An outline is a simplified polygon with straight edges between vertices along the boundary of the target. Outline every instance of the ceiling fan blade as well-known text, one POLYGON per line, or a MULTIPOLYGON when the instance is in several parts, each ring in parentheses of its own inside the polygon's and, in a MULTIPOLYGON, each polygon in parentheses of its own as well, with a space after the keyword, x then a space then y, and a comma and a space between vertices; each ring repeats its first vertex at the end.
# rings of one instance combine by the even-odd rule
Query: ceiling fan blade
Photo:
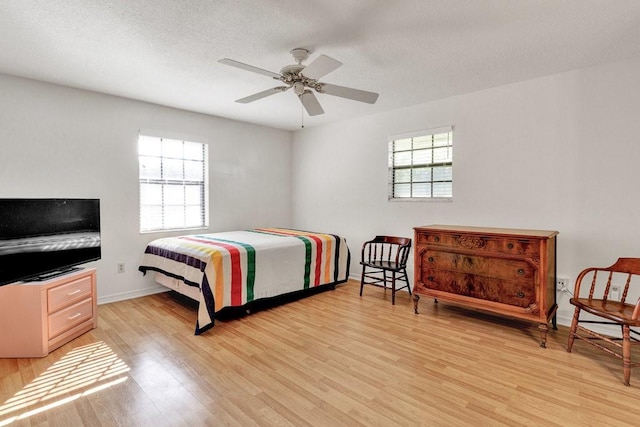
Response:
POLYGON ((256 67, 246 64, 227 58, 222 58, 218 62, 223 64, 228 65, 248 71, 264 75, 276 79, 280 79, 280 74, 276 73, 256 67))
POLYGON ((309 116, 313 116, 323 114, 324 112, 319 102, 313 93, 309 90, 305 90, 299 97, 302 104, 307 112, 309 116))
POLYGON ((283 92, 291 88, 287 86, 279 86, 251 95, 247 97, 236 100, 235 102, 242 103, 249 103, 266 97, 278 93, 283 92))
POLYGON ((341 62, 329 57, 325 55, 321 55, 306 66, 302 72, 304 76, 310 79, 317 80, 329 73, 333 71, 343 65, 341 62))
POLYGON ((318 92, 354 100, 371 104, 375 103, 379 95, 379 94, 362 90, 345 87, 331 84, 321 84, 317 90, 318 92))

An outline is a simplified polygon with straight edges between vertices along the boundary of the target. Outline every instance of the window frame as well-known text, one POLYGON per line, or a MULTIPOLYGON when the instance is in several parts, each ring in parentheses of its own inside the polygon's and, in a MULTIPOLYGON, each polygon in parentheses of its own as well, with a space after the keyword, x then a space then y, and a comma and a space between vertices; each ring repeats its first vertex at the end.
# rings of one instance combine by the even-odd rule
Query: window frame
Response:
POLYGON ((139 218, 139 230, 140 234, 163 232, 196 230, 209 229, 209 198, 208 183, 209 168, 208 143, 201 141, 176 137, 168 137, 158 136, 152 133, 140 133, 138 138, 139 218), (170 155, 164 151, 165 147, 161 145, 159 155, 153 155, 146 153, 141 153, 141 146, 142 138, 156 140, 160 144, 164 141, 181 142, 183 147, 181 156, 170 155), (187 210, 189 206, 199 208, 200 223, 198 225, 168 226, 166 222, 168 215, 167 210, 172 207, 182 208, 183 220, 187 223, 187 210), (167 186, 179 186, 188 187, 199 186, 199 204, 187 203, 187 191, 183 191, 183 200, 182 204, 170 203, 165 199, 167 186), (154 227, 143 223, 143 212, 145 207, 158 206, 161 211, 161 227, 154 227), (158 158, 160 163, 160 177, 143 176, 143 158, 154 158, 158 158), (160 185, 160 199, 158 203, 143 203, 143 185, 160 185), (178 179, 164 175, 164 166, 167 161, 182 162, 182 179, 178 179), (187 169, 184 165, 188 162, 202 162, 202 179, 189 179, 186 175, 187 169), (202 152, 201 159, 190 158, 185 153, 185 144, 196 144, 201 145, 202 152))
POLYGON ((408 133, 392 135, 388 137, 388 200, 393 202, 400 201, 411 201, 430 202, 453 201, 453 138, 454 126, 446 126, 436 128, 422 130, 408 133), (414 189, 413 172, 418 167, 422 168, 445 167, 451 167, 451 172, 450 179, 440 180, 433 179, 433 170, 430 171, 431 175, 431 179, 427 181, 421 181, 418 183, 430 183, 430 196, 414 196, 412 193, 410 197, 397 197, 394 192, 396 187, 395 176, 396 170, 408 170, 411 176, 408 183, 411 193, 414 189), (395 145, 396 141, 410 139, 424 138, 425 137, 432 137, 431 145, 426 148, 418 148, 421 150, 432 150, 432 160, 425 163, 414 163, 413 153, 419 149, 413 147, 413 140, 411 149, 405 150, 395 150, 395 145), (433 150, 436 148, 442 148, 434 145, 433 136, 449 133, 448 140, 448 144, 444 146, 450 150, 449 156, 449 160, 441 161, 433 161, 433 150), (433 196, 433 183, 438 183, 443 182, 450 183, 450 195, 446 196, 433 196), (394 155, 401 152, 411 152, 411 160, 408 165, 398 166, 394 166, 394 155))

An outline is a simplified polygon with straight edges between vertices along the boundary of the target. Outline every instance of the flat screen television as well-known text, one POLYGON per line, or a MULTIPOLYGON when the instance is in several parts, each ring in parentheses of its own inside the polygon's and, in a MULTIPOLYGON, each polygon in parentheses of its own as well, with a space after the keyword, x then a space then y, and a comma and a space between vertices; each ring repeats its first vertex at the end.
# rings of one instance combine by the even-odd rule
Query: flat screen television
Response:
POLYGON ((99 199, 0 199, 0 286, 20 281, 44 280, 66 272, 78 265, 100 259, 101 255, 100 224, 100 206, 99 199))

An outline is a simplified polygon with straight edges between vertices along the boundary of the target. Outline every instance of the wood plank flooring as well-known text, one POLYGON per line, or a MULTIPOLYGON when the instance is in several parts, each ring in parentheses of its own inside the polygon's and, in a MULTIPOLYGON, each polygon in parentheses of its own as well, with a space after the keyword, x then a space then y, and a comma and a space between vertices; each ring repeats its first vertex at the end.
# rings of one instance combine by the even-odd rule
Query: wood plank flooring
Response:
POLYGON ((567 328, 550 331, 546 350, 538 347, 538 326, 469 311, 422 297, 420 314, 415 316, 409 294, 398 293, 395 307, 391 305, 389 291, 369 286, 359 298, 359 284, 352 281, 329 291, 237 319, 221 322, 200 337, 193 334, 197 311, 166 293, 98 306, 99 327, 41 359, 0 359, 0 426, 275 426, 483 426, 504 425, 567 426, 638 425, 640 414, 640 369, 632 370, 631 387, 623 386, 621 362, 578 341, 572 354, 566 352, 567 328))

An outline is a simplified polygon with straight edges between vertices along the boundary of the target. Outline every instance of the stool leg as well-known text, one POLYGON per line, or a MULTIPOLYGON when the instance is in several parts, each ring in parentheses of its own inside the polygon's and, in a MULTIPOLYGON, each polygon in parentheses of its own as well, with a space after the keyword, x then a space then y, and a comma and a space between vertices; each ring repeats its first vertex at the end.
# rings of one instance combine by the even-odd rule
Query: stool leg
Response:
POLYGON ((363 265, 362 268, 361 284, 360 289, 360 296, 362 296, 364 283, 365 279, 365 274, 366 266, 363 265))

